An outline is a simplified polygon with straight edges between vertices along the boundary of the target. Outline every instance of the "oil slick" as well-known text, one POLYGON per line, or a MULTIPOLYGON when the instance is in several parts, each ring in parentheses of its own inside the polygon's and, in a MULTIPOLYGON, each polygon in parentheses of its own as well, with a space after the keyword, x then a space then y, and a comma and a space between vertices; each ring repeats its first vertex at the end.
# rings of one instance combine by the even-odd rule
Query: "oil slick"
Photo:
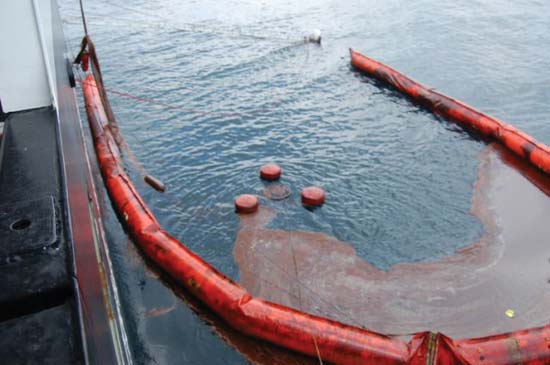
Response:
POLYGON ((545 324, 550 320, 547 306, 550 301, 547 279, 550 275, 550 248, 543 238, 550 236, 550 225, 546 224, 550 213, 550 200, 543 191, 549 182, 525 165, 513 166, 519 161, 496 147, 490 146, 482 153, 478 179, 474 186, 471 212, 484 224, 485 234, 478 242, 464 242, 465 246, 454 255, 432 262, 396 265, 387 272, 378 269, 357 255, 352 245, 325 234, 314 232, 274 230, 265 227, 278 215, 274 209, 263 207, 254 215, 240 216, 240 228, 237 234, 234 251, 235 260, 240 270, 240 283, 254 295, 279 303, 380 332, 391 334, 405 334, 426 330, 439 331, 456 338, 482 336, 545 324), (502 313, 509 308, 514 308, 516 315, 513 321, 503 319, 502 313))

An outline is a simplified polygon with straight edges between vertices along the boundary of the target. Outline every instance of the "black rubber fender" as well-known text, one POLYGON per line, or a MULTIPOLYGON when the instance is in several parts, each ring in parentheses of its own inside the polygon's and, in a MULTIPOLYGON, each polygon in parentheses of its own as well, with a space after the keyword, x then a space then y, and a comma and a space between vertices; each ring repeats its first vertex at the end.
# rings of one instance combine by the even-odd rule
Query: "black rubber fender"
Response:
POLYGON ((66 67, 69 83, 71 88, 74 88, 76 85, 75 79, 74 72, 71 60, 68 58, 66 58, 66 67))

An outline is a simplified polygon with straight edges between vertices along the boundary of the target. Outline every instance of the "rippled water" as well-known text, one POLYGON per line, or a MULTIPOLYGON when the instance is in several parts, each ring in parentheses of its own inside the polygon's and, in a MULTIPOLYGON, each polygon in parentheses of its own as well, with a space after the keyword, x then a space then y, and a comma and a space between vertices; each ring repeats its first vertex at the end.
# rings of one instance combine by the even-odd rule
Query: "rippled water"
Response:
MULTIPOLYGON (((165 182, 169 192, 162 196, 143 186, 139 189, 163 226, 216 267, 238 280, 238 272, 231 254, 238 224, 232 205, 235 196, 242 193, 260 193, 265 185, 257 178, 260 165, 274 161, 284 168, 283 181, 294 193, 286 203, 264 201, 280 212, 272 227, 325 232, 353 245, 361 257, 384 270, 397 263, 433 260, 449 254, 482 236, 482 224, 469 213, 479 154, 486 144, 409 102, 397 93, 350 70, 348 52, 349 46, 387 63, 418 80, 513 124, 549 145, 550 87, 550 31, 550 4, 542 1, 413 1, 209 1, 116 1, 85 1, 90 31, 98 50, 107 87, 179 107, 172 110, 112 94, 111 102, 126 140, 145 167, 165 182), (327 190, 327 204, 314 212, 302 209, 298 192, 307 185, 318 185, 327 190), (299 43, 301 37, 318 27, 324 34, 322 46, 299 43)), ((60 0, 66 34, 75 53, 81 36, 80 14, 75 0, 60 0)), ((187 360, 169 349, 165 361, 224 363, 240 358, 227 348, 221 357, 195 350, 187 360)))

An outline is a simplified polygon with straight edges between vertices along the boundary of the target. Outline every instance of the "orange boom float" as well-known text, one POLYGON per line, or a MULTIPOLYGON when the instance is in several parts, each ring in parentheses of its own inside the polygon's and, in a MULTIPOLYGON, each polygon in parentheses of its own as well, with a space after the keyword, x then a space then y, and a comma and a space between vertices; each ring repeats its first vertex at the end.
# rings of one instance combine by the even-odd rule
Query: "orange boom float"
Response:
POLYGON ((533 365, 550 364, 550 326, 480 339, 454 341, 444 335, 427 332, 418 333, 407 343, 400 339, 379 334, 368 330, 347 325, 253 297, 247 291, 204 261, 161 227, 136 190, 123 168, 118 148, 110 128, 94 77, 88 74, 83 84, 86 109, 94 141, 96 153, 104 181, 116 211, 133 240, 151 260, 237 331, 269 342, 273 344, 336 364, 355 365, 363 364, 374 365, 459 365, 510 365, 514 364, 533 365))
POLYGON ((351 63, 356 69, 392 86, 401 92, 411 97, 414 101, 438 114, 463 126, 477 131, 487 137, 497 140, 517 155, 525 159, 545 173, 550 175, 550 147, 540 143, 530 136, 499 120, 483 113, 469 106, 462 102, 435 91, 418 83, 396 70, 354 50, 350 49, 351 63))

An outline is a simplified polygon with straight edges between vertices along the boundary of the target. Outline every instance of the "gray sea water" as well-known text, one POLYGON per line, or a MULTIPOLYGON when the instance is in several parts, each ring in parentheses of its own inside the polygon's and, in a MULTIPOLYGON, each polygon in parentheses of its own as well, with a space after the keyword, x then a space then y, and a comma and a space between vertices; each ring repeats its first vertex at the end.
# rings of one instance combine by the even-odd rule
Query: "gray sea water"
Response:
MULTIPOLYGON (((272 227, 324 232, 352 244, 362 258, 384 270, 397 263, 433 260, 450 254, 480 237, 484 227, 470 212, 472 191, 484 142, 411 103, 396 92, 351 70, 347 48, 351 47, 388 64, 415 79, 517 126, 546 144, 550 144, 550 3, 543 1, 358 1, 240 1, 230 0, 174 1, 85 1, 89 29, 101 60, 106 87, 119 92, 110 95, 112 106, 128 144, 144 166, 167 184, 168 194, 161 195, 142 185, 138 188, 162 225, 199 255, 236 280, 239 274, 231 253, 239 221, 233 210, 233 198, 242 193, 260 194, 265 184, 258 179, 258 167, 267 162, 278 162, 284 169, 283 183, 289 186, 293 196, 284 204, 264 201, 280 212, 272 227), (299 202, 300 189, 309 185, 320 185, 327 191, 327 202, 320 210, 306 211, 299 202), (303 44, 300 39, 317 27, 323 31, 323 45, 303 44), (156 105, 121 96, 120 92, 166 104, 156 105)), ((141 345, 138 357, 144 362, 200 364, 238 364, 251 362, 213 332, 203 318, 178 306, 180 324, 162 319, 135 324, 132 337, 141 345)), ((77 0, 59 0, 69 45, 76 52, 83 32, 77 0)), ((129 322, 140 316, 128 314, 129 322)))

